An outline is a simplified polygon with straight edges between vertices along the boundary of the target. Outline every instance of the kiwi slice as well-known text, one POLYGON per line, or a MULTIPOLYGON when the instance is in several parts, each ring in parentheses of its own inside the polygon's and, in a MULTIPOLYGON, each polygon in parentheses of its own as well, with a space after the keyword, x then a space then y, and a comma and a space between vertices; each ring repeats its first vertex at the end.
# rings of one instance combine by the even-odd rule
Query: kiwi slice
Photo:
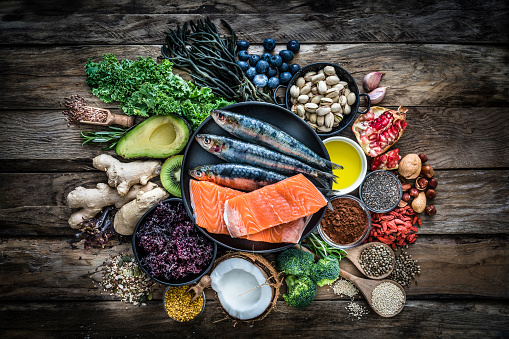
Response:
POLYGON ((161 182, 164 188, 171 194, 177 197, 182 197, 180 186, 180 178, 183 159, 184 155, 176 155, 167 159, 162 166, 160 176, 161 182))

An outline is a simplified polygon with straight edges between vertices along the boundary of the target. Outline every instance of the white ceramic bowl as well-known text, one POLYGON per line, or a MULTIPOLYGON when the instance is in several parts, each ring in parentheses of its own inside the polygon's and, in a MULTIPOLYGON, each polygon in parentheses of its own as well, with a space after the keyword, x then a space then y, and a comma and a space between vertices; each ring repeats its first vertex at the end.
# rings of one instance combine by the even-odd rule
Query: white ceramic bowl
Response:
MULTIPOLYGON (((336 141, 344 142, 352 146, 357 152, 361 161, 361 170, 355 182, 351 185, 345 188, 338 190, 334 193, 342 195, 350 193, 357 189, 363 181, 367 171, 367 160, 365 155, 361 147, 356 141, 349 138, 343 137, 334 136, 326 139, 322 142, 326 145, 331 142, 336 141)), ((328 155, 331 156, 331 154, 328 155)))

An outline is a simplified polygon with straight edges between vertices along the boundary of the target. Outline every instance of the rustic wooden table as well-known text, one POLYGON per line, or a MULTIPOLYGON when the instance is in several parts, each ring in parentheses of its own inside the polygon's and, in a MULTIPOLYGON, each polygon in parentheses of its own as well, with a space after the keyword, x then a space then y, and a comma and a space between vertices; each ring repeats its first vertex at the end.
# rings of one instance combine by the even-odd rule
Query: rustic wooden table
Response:
MULTIPOLYGON (((2 77, 0 97, 0 177, 2 197, 0 207, 0 331, 3 337, 75 337, 194 336, 237 337, 509 337, 509 147, 508 99, 509 95, 508 6, 505 1, 440 1, 429 4, 425 1, 376 3, 292 0, 288 2, 266 1, 152 1, 3 1, 0 5, 0 73, 2 77), (418 240, 408 250, 423 268, 417 284, 407 289, 408 300, 402 314, 388 320, 372 313, 359 320, 351 319, 345 309, 348 300, 335 295, 329 286, 320 288, 315 301, 305 310, 290 309, 281 298, 277 307, 264 321, 251 325, 239 324, 235 327, 225 319, 210 290, 205 311, 196 323, 180 324, 170 321, 161 306, 161 288, 145 308, 123 303, 95 288, 90 276, 108 255, 131 250, 128 243, 86 252, 80 244, 73 244, 75 231, 66 224, 71 211, 65 204, 66 194, 78 185, 94 185, 105 180, 105 175, 92 167, 91 159, 102 152, 99 148, 82 147, 78 129, 67 127, 59 105, 64 97, 80 93, 90 104, 116 110, 115 105, 106 105, 91 95, 85 83, 84 64, 89 57, 98 62, 103 53, 113 53, 119 58, 158 57, 166 29, 208 15, 216 23, 224 17, 242 38, 252 42, 252 51, 262 51, 261 43, 267 36, 284 43, 297 38, 303 46, 295 61, 302 65, 318 61, 335 62, 349 71, 360 86, 365 73, 376 70, 385 72, 383 84, 391 87, 382 105, 387 107, 408 106, 408 128, 398 145, 401 154, 425 152, 436 170, 438 182, 437 216, 424 217, 418 240)), ((345 261, 340 266, 355 273, 354 267, 345 261)), ((341 134, 353 138, 351 130, 341 134)))

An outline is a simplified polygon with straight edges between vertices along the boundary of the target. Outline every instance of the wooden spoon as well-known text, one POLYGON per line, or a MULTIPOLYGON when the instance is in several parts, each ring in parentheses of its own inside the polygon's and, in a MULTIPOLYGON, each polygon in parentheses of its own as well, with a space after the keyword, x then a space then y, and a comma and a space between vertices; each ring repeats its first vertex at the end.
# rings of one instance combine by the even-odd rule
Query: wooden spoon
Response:
POLYGON ((107 118, 105 122, 97 122, 93 121, 81 120, 80 123, 81 123, 104 126, 109 126, 113 124, 119 125, 127 127, 131 127, 134 122, 134 116, 121 115, 113 113, 109 110, 95 107, 88 107, 90 108, 107 114, 107 118))
POLYGON ((191 303, 195 300, 200 296, 202 295, 204 289, 211 285, 211 279, 209 275, 204 275, 200 280, 198 284, 191 287, 190 287, 186 293, 191 291, 191 290, 195 292, 195 294, 191 300, 190 303, 191 303))
POLYGON ((392 317, 400 313, 403 308, 406 301, 406 295, 405 291, 402 286, 398 283, 394 281, 385 279, 386 280, 373 280, 361 278, 355 276, 347 272, 340 268, 340 276, 354 283, 364 296, 366 300, 372 309, 378 314, 383 317, 392 317), (401 306, 394 314, 386 315, 382 314, 376 310, 373 306, 372 301, 372 293, 376 286, 384 282, 389 282, 395 284, 403 292, 404 300, 401 306))
POLYGON ((386 244, 377 242, 375 243, 367 243, 347 250, 348 255, 345 257, 348 259, 357 267, 359 271, 367 277, 371 279, 383 279, 389 276, 393 272, 395 265, 396 258, 394 252, 391 247, 386 244), (364 270, 360 264, 359 259, 360 259, 360 255, 364 249, 374 245, 383 246, 387 248, 391 254, 392 260, 392 265, 389 271, 382 275, 378 276, 368 275, 364 270))

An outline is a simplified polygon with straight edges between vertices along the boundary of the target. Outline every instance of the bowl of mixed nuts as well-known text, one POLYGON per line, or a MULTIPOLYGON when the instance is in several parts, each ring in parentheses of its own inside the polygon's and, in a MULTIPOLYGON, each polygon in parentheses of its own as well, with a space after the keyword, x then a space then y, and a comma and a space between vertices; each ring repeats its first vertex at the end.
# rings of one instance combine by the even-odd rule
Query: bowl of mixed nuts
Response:
POLYGON ((354 119, 357 113, 363 114, 368 112, 370 108, 370 99, 366 93, 360 93, 353 77, 343 68, 335 64, 323 62, 319 62, 305 66, 293 76, 286 90, 284 101, 286 108, 296 114, 307 122, 317 133, 321 138, 335 135, 347 127, 354 119), (361 96, 365 96, 367 101, 367 107, 365 111, 358 111, 361 96))

